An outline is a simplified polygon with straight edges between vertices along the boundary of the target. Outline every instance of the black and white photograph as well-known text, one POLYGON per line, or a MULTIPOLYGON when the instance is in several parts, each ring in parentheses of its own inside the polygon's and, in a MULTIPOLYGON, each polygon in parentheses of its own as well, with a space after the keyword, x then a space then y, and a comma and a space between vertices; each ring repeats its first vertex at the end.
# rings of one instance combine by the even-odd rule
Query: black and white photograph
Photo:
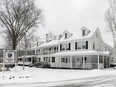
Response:
POLYGON ((116 0, 0 0, 0 87, 116 87, 116 0))

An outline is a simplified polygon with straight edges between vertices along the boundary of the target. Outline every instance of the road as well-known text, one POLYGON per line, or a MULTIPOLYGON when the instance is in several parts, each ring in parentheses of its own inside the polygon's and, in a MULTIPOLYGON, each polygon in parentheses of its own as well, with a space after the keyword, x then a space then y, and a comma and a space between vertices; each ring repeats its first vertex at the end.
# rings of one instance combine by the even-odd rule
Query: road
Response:
POLYGON ((111 75, 107 76, 103 75, 105 76, 99 76, 87 78, 79 79, 75 79, 62 81, 48 82, 44 82, 38 83, 40 82, 36 83, 24 83, 16 84, 18 83, 6 84, 1 84, 0 87, 116 87, 116 75, 111 75))

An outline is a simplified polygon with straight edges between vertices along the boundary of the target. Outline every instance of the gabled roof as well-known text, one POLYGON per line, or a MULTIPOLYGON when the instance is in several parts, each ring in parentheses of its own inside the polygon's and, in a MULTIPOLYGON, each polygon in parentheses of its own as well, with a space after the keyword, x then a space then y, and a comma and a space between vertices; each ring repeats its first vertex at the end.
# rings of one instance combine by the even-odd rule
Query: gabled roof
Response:
POLYGON ((69 39, 61 40, 58 42, 62 42, 75 40, 88 38, 91 38, 94 33, 98 28, 96 29, 94 29, 89 32, 88 35, 84 36, 82 36, 82 31, 80 29, 73 33, 71 37, 69 39))
MULTIPOLYGON (((62 35, 66 32, 70 33, 71 34, 72 34, 69 38, 65 39, 61 38, 60 40, 53 40, 49 42, 44 42, 42 45, 38 46, 38 48, 45 47, 49 46, 58 45, 59 42, 62 42, 75 40, 89 38, 91 38, 94 33, 96 30, 96 29, 90 31, 88 35, 84 36, 82 36, 82 32, 79 28, 79 30, 75 31, 77 32, 71 33, 66 30, 62 33, 60 34, 62 35)), ((84 28, 86 27, 82 27, 81 29, 84 28)), ((87 29, 88 28, 86 28, 86 29, 87 29)))
POLYGON ((72 35, 72 33, 66 30, 58 36, 58 40, 62 40, 66 39, 65 37, 65 33, 69 34, 67 35, 67 39, 70 38, 72 35), (59 37, 60 35, 60 39, 59 37))

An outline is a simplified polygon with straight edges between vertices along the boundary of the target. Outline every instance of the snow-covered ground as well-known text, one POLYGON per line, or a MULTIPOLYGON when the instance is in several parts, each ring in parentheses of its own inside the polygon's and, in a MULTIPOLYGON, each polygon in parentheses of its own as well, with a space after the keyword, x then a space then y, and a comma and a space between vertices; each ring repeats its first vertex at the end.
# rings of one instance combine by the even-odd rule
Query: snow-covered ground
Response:
POLYGON ((98 69, 90 70, 78 70, 74 69, 76 70, 64 69, 50 69, 38 68, 32 67, 34 68, 26 67, 24 71, 22 66, 18 66, 12 69, 9 70, 11 71, 0 72, 0 85, 2 84, 17 83, 39 83, 50 82, 54 82, 68 80, 81 79, 90 77, 101 76, 108 75, 112 75, 116 76, 116 69, 104 69, 96 70, 98 69))

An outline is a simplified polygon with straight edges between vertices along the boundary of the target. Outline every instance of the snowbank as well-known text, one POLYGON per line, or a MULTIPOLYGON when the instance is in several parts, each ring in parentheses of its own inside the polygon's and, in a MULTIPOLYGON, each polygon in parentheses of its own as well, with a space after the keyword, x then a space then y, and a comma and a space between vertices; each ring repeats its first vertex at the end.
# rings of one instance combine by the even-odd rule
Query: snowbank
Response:
POLYGON ((32 68, 26 67, 25 70, 21 70, 24 68, 22 66, 18 66, 12 69, 9 69, 12 71, 7 71, 3 73, 4 72, 0 72, 0 84, 17 83, 34 83, 38 82, 36 83, 46 82, 61 81, 65 80, 80 79, 90 77, 100 76, 107 75, 114 75, 112 74, 116 75, 116 70, 114 69, 108 69, 96 70, 98 69, 90 70, 78 70, 62 69, 50 69, 34 68, 34 67, 32 68))

